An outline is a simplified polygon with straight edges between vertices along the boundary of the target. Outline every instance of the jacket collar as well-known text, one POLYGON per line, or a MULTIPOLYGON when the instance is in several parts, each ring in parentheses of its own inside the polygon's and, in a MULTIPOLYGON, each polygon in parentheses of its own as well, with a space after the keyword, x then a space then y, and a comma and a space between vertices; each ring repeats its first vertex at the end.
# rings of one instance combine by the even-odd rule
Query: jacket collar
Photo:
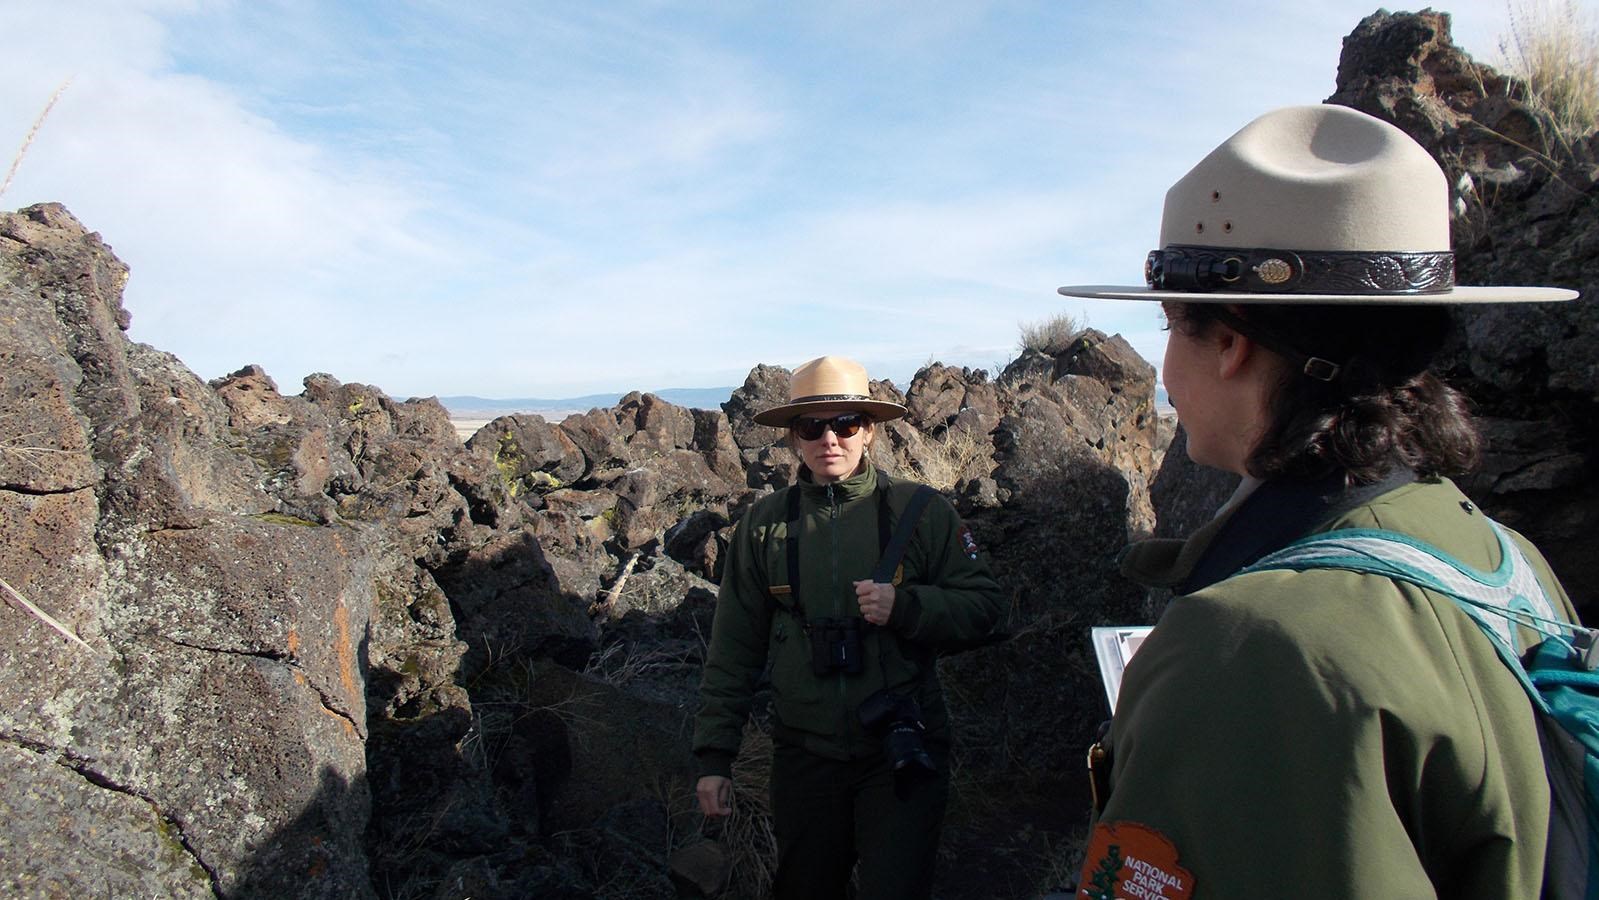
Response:
MULTIPOLYGON (((833 497, 842 502, 869 495, 879 487, 876 467, 866 462, 862 471, 846 479, 832 483, 833 497)), ((796 484, 806 495, 820 499, 825 499, 829 485, 814 482, 812 472, 801 463, 796 484)))
POLYGON ((1222 580, 1255 561, 1358 506, 1418 479, 1409 468, 1397 467, 1376 483, 1347 487, 1341 471, 1313 481, 1279 479, 1251 487, 1246 481, 1211 521, 1185 540, 1160 539, 1135 543, 1124 551, 1118 563, 1123 575, 1145 586, 1171 588, 1177 594, 1189 594, 1222 580))

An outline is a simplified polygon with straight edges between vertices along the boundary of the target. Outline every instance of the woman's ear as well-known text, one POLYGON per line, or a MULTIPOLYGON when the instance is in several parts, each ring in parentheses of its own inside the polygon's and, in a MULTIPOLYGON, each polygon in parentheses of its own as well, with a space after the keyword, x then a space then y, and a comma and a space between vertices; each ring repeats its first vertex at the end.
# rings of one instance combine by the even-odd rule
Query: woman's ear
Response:
MULTIPOLYGON (((1215 322, 1213 330, 1218 352, 1217 363, 1219 376, 1224 379, 1230 378, 1239 374, 1256 354, 1257 344, 1250 338, 1222 322, 1215 322)), ((1239 313, 1238 307, 1229 305, 1228 310, 1236 315, 1239 313)))

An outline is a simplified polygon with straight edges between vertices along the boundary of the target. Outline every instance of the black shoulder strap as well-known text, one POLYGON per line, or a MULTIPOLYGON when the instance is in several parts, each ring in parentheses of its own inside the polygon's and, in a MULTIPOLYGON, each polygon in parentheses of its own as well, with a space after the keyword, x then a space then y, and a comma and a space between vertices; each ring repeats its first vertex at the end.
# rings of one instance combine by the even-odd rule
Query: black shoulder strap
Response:
MULTIPOLYGON (((897 526, 883 551, 872 577, 876 583, 891 583, 912 538, 920 518, 928 504, 938 492, 924 484, 918 486, 900 516, 897 526)), ((884 528, 887 519, 885 499, 879 513, 880 529, 884 528)), ((886 489, 882 496, 887 497, 886 489)))
POLYGON ((788 488, 786 515, 787 519, 785 545, 789 595, 792 602, 791 611, 803 622, 804 614, 799 602, 798 590, 800 570, 798 549, 801 526, 801 491, 796 484, 788 488))

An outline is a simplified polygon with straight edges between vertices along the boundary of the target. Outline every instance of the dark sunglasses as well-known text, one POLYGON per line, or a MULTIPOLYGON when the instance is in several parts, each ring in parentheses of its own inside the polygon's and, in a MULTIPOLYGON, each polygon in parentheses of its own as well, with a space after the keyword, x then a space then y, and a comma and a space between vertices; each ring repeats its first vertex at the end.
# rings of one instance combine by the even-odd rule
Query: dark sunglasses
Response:
POLYGON ((807 440, 819 440, 826 430, 830 430, 840 439, 849 438, 858 433, 865 424, 872 420, 866 415, 861 413, 849 413, 826 419, 807 417, 796 418, 791 424, 793 431, 801 438, 807 440))

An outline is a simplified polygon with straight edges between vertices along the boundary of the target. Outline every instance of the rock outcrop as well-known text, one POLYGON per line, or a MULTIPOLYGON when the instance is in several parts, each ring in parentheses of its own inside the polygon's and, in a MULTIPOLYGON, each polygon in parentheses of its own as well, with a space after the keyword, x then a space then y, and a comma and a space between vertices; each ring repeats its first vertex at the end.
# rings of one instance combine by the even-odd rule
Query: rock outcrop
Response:
POLYGON ((0 575, 5 581, 4 675, 0 679, 0 746, 9 761, 0 789, 4 893, 16 896, 210 896, 217 894, 359 897, 373 895, 362 836, 367 826, 365 655, 374 600, 372 534, 354 527, 309 528, 283 513, 260 483, 261 470, 236 442, 222 399, 168 354, 127 341, 120 294, 127 270, 60 206, 38 206, 0 221, 0 497, 0 575), (28 611, 23 598, 60 622, 73 641, 28 611))

